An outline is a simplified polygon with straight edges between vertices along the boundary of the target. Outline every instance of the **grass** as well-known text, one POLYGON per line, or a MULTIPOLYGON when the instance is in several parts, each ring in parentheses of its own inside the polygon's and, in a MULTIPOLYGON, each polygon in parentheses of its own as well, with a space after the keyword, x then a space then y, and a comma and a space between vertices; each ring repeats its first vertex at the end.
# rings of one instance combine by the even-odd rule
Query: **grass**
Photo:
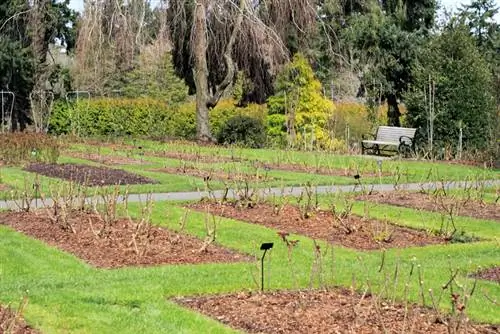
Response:
MULTIPOLYGON (((77 333, 114 332, 132 333, 143 331, 150 333, 163 332, 196 333, 201 332, 224 333, 232 331, 219 323, 180 307, 170 301, 171 297, 204 294, 226 293, 250 289, 257 290, 259 273, 255 263, 183 265, 107 270, 93 268, 72 256, 0 226, 0 236, 3 245, 0 249, 0 299, 3 303, 16 302, 27 293, 29 302, 24 314, 29 323, 47 333, 73 332, 77 333)), ((381 251, 362 252, 338 247, 328 247, 320 241, 323 250, 329 249, 326 256, 324 280, 333 285, 352 286, 354 276, 355 286, 361 290, 368 279, 375 290, 381 291, 386 281, 386 275, 392 276, 397 262, 401 275, 394 297, 401 299, 405 281, 411 285, 409 299, 414 302, 420 301, 418 277, 414 274, 409 280, 408 275, 412 262, 420 264, 423 271, 424 289, 437 291, 450 278, 450 270, 460 269, 459 282, 471 286, 472 280, 465 276, 480 266, 487 267, 500 263, 497 241, 387 250, 383 269, 380 273, 381 251)), ((293 252, 292 265, 298 275, 292 275, 287 257, 287 249, 273 229, 228 219, 221 219, 217 241, 227 247, 251 254, 260 255, 258 248, 261 242, 274 242, 275 246, 270 254, 266 266, 270 273, 269 282, 272 289, 302 288, 309 286, 314 244, 311 239, 299 236, 291 236, 301 240, 293 252)), ((500 323, 500 318, 483 294, 496 298, 500 297, 500 288, 497 283, 480 281, 468 309, 468 315, 476 321, 500 323)), ((153 218, 154 223, 176 229, 184 211, 182 207, 163 202, 157 202, 153 218)), ((188 215, 187 232, 199 236, 204 236, 203 213, 192 212, 188 215)), ((449 308, 449 299, 444 297, 440 307, 449 308)), ((407 221, 411 214, 397 218, 407 221)), ((385 297, 393 297, 391 288, 385 297)))
MULTIPOLYGON (((26 320, 44 333, 166 333, 235 333, 232 329, 216 321, 176 305, 169 299, 178 296, 205 295, 259 289, 259 267, 257 262, 224 264, 172 265, 149 267, 134 267, 109 270, 94 268, 73 256, 0 225, 0 303, 16 305, 25 294, 30 298, 24 313, 26 320)), ((363 252, 318 242, 325 255, 323 280, 331 286, 343 286, 362 290, 368 280, 374 290, 389 299, 404 300, 404 283, 410 285, 408 299, 413 302, 421 302, 420 289, 424 289, 427 305, 431 288, 437 295, 454 270, 459 270, 457 281, 463 286, 472 286, 473 280, 466 275, 481 267, 491 267, 500 263, 499 243, 500 227, 499 222, 463 217, 455 217, 457 228, 485 240, 480 242, 399 249, 363 252), (416 273, 409 275, 411 267, 419 264, 423 274, 422 286, 416 273), (394 289, 393 279, 396 266, 400 275, 394 289)), ((266 227, 228 219, 220 219, 216 241, 226 247, 259 257, 262 253, 258 250, 261 242, 274 242, 274 248, 265 259, 270 289, 292 289, 309 287, 311 279, 310 271, 314 260, 314 243, 310 238, 294 235, 289 238, 301 240, 293 252, 292 263, 288 259, 288 250, 275 231, 266 227)), ((377 162, 363 158, 299 152, 201 147, 178 143, 162 143, 147 141, 135 141, 135 147, 141 145, 144 151, 165 150, 215 155, 235 156, 240 158, 280 163, 290 162, 344 168, 355 168, 357 163, 368 168, 377 162)), ((400 182, 416 182, 430 180, 462 180, 467 177, 478 179, 498 179, 499 173, 472 167, 435 163, 396 161, 383 161, 383 169, 409 171, 408 177, 402 177, 400 182)), ((441 214, 378 204, 369 204, 369 216, 416 228, 435 230, 441 226, 441 214)), ((204 190, 205 184, 198 178, 146 171, 144 166, 127 165, 120 168, 159 180, 159 185, 133 186, 130 192, 204 190)), ((485 296, 499 300, 500 286, 495 282, 479 281, 466 313, 475 321, 500 324, 500 317, 495 307, 485 296)), ((268 173, 276 180, 258 186, 300 185, 309 182, 326 185, 353 184, 353 178, 332 177, 272 170, 268 173)), ((178 203, 156 202, 152 219, 155 224, 177 230, 185 209, 178 203)), ((146 169, 180 165, 178 160, 137 155, 137 150, 129 152, 102 147, 99 151, 103 154, 131 156, 151 162, 146 169)), ((2 181, 15 189, 23 189, 25 176, 28 186, 34 176, 16 167, 3 167, 1 173, 2 181)), ((205 236, 204 213, 189 212, 186 228, 187 233, 201 237, 205 236)), ((196 164, 200 168, 238 168, 244 171, 252 171, 251 164, 246 161, 241 163, 196 164)), ((43 191, 60 181, 40 176, 43 191)), ((62 156, 59 161, 99 165, 93 162, 62 156)), ((391 177, 363 179, 364 182, 393 182, 396 174, 391 177)), ((353 213, 365 214, 364 202, 354 202, 353 213)), ((449 294, 447 290, 439 306, 445 310, 450 308, 449 294)), ((74 144, 72 150, 94 152, 90 145, 74 144)), ((320 197, 322 205, 342 199, 325 195, 320 197)), ((485 197, 490 201, 495 198, 495 190, 488 188, 485 197)), ((214 188, 222 187, 222 183, 213 183, 214 188)), ((137 213, 137 204, 130 207, 137 213)))

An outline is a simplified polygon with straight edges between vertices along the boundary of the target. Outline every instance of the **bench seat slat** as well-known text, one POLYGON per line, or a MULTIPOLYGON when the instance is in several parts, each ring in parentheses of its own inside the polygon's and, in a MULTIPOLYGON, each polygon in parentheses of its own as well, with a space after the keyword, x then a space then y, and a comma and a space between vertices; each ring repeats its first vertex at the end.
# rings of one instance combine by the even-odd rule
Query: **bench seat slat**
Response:
POLYGON ((377 140, 363 140, 363 143, 371 144, 386 145, 392 145, 399 146, 400 143, 398 142, 381 141, 377 140))

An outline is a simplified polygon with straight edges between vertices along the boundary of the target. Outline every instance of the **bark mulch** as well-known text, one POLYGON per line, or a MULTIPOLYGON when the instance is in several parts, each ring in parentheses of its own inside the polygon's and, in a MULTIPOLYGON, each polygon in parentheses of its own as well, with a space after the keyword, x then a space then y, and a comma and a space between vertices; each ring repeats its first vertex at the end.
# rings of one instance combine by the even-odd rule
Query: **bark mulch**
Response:
POLYGON ((205 251, 200 251, 206 242, 183 233, 178 233, 159 227, 151 226, 149 232, 141 233, 137 238, 138 249, 141 254, 145 249, 145 255, 137 255, 132 243, 135 226, 127 219, 121 219, 109 228, 104 236, 98 237, 95 233, 103 226, 102 221, 97 215, 79 211, 73 211, 70 215, 68 220, 75 230, 76 234, 64 229, 50 220, 45 211, 40 210, 33 212, 9 212, 0 214, 0 224, 7 225, 20 232, 70 253, 97 267, 108 268, 115 268, 127 266, 143 266, 167 264, 223 263, 254 260, 249 256, 238 253, 219 246, 215 243, 209 244, 205 251))
POLYGON ((241 181, 245 180, 252 181, 269 181, 273 179, 267 175, 263 174, 238 173, 233 171, 213 170, 214 171, 205 170, 189 166, 184 167, 167 167, 159 169, 154 169, 150 171, 165 173, 181 175, 185 175, 202 178, 206 181, 212 180, 233 181, 241 181))
POLYGON ((390 176, 391 174, 387 172, 383 172, 379 174, 377 171, 360 171, 349 169, 332 168, 324 167, 316 167, 303 164, 283 163, 277 164, 256 162, 254 165, 256 167, 262 168, 266 170, 278 170, 296 172, 302 172, 323 175, 333 176, 356 177, 354 176, 365 177, 390 176))
POLYGON ((27 325, 24 321, 21 316, 9 308, 5 308, 0 305, 0 333, 19 334, 34 334, 39 332, 32 328, 27 325))
POLYGON ((211 163, 232 162, 238 162, 242 160, 238 157, 218 156, 192 153, 172 152, 164 152, 145 153, 148 155, 165 158, 182 160, 187 161, 193 161, 201 163, 211 163))
POLYGON ((494 281, 500 284, 500 266, 495 266, 497 267, 494 267, 482 270, 471 276, 480 279, 494 281))
POLYGON ((314 239, 323 239, 331 243, 362 250, 371 250, 385 248, 399 248, 415 246, 423 246, 433 244, 445 244, 445 240, 422 231, 399 226, 373 219, 366 219, 352 214, 345 220, 344 225, 336 221, 332 213, 328 211, 315 211, 310 218, 303 219, 299 208, 291 205, 285 205, 277 215, 275 207, 269 204, 259 204, 252 208, 240 208, 230 203, 220 204, 204 202, 189 205, 190 208, 202 211, 208 210, 217 215, 262 225, 287 233, 301 234, 314 239))
MULTIPOLYGON (((372 333, 427 333, 445 334, 449 333, 447 324, 437 321, 438 317, 433 311, 411 304, 407 312, 404 305, 386 303, 368 295, 362 296, 343 289, 325 291, 287 291, 262 293, 241 293, 229 295, 187 298, 186 297, 173 299, 179 304, 200 312, 236 329, 251 333, 353 333, 357 334, 372 333)), ((481 325, 473 324, 466 320, 457 333, 498 333, 499 327, 492 325, 481 325)))
POLYGON ((103 155, 95 153, 72 152, 68 152, 64 154, 71 157, 93 161, 101 164, 110 165, 147 165, 151 162, 131 158, 122 156, 117 156, 103 155))
MULTIPOLYGON (((383 204, 387 204, 396 206, 407 207, 420 210, 425 210, 437 212, 446 212, 445 208, 450 208, 454 207, 453 202, 453 198, 436 198, 432 195, 416 192, 382 192, 380 193, 374 193, 370 195, 362 195, 355 198, 358 200, 366 200, 383 204)), ((472 200, 465 202, 463 200, 457 199, 459 202, 455 207, 459 211, 455 211, 455 215, 467 216, 480 219, 486 219, 500 221, 500 205, 491 203, 482 203, 472 200)))
POLYGON ((60 164, 34 163, 26 167, 25 170, 47 176, 59 178, 91 186, 117 185, 138 184, 150 184, 157 183, 157 181, 141 176, 124 171, 125 170, 74 164, 60 164))

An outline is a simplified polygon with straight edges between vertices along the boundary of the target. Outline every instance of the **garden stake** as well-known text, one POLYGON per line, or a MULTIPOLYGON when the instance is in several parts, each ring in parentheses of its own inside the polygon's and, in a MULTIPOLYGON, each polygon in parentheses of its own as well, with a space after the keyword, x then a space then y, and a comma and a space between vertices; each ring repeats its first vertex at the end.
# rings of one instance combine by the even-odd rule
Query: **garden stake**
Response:
POLYGON ((264 250, 264 252, 261 258, 261 291, 264 291, 264 258, 267 252, 267 250, 271 249, 273 247, 273 243, 263 243, 260 248, 260 250, 264 250))

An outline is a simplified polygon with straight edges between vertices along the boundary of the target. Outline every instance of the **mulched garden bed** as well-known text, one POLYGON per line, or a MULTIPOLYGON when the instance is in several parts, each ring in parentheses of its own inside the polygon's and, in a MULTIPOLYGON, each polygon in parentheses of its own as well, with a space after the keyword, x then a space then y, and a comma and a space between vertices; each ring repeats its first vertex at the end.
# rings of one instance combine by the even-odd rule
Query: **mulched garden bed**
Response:
POLYGON ((203 163, 211 163, 232 162, 238 162, 242 159, 235 157, 219 156, 199 154, 193 153, 171 152, 164 152, 145 153, 148 155, 165 158, 182 160, 187 161, 193 161, 203 163))
POLYGON ((274 179, 264 174, 235 173, 230 171, 227 172, 222 170, 215 171, 209 171, 193 167, 185 166, 187 167, 167 167, 159 169, 154 169, 150 171, 158 172, 181 175, 185 175, 202 178, 206 181, 211 180, 236 181, 241 181, 245 180, 252 181, 269 181, 274 179))
POLYGON ((28 326, 21 317, 9 308, 5 308, 0 305, 0 333, 19 334, 34 334, 39 332, 28 326))
MULTIPOLYGON (((236 329, 251 333, 355 333, 359 334, 370 333, 428 333, 445 334, 449 333, 447 325, 437 321, 438 317, 433 311, 411 304, 407 312, 404 305, 380 302, 370 295, 364 297, 344 289, 336 289, 325 291, 291 291, 271 292, 263 294, 257 293, 241 293, 229 295, 186 298, 188 297, 174 299, 177 303, 202 313, 236 329)), ((498 333, 499 327, 492 325, 478 325, 467 322, 458 333, 498 333)))
POLYGON ((76 158, 88 160, 107 165, 145 165, 150 164, 150 162, 131 158, 122 156, 115 156, 103 155, 95 153, 72 152, 68 152, 64 155, 76 158))
POLYGON ((431 244, 444 244, 445 240, 422 231, 411 229, 372 219, 367 219, 354 215, 350 215, 347 224, 353 231, 349 233, 345 226, 338 223, 330 211, 315 211, 311 218, 303 219, 300 210, 295 206, 287 205, 282 208, 280 213, 276 214, 274 206, 267 204, 259 204, 252 208, 245 208, 235 207, 232 203, 220 204, 208 202, 199 202, 188 207, 202 211, 208 210, 217 215, 262 225, 284 232, 300 234, 316 239, 326 240, 333 244, 338 244, 346 247, 364 250, 371 250, 385 248, 399 248, 415 246, 423 246, 431 244))
MULTIPOLYGON (((444 201, 435 198, 431 195, 417 192, 382 192, 369 195, 362 195, 355 198, 358 200, 366 200, 379 203, 411 208, 421 210, 425 210, 437 212, 446 212, 443 207, 452 207, 452 199, 448 198, 444 198, 444 201)), ((457 206, 458 212, 454 213, 457 215, 467 216, 482 219, 496 220, 500 221, 500 204, 484 203, 479 203, 478 201, 470 200, 465 203, 462 200, 456 199, 462 202, 457 206)))
POLYGON ((157 183, 157 181, 141 176, 124 171, 125 170, 74 164, 60 164, 34 163, 26 167, 25 170, 31 172, 51 177, 59 178, 91 186, 117 185, 138 184, 150 184, 157 183))
POLYGON ((40 210, 33 212, 14 212, 0 213, 0 224, 7 225, 20 232, 75 255, 94 266, 105 268, 115 268, 127 266, 139 266, 167 264, 223 263, 253 260, 250 256, 237 253, 219 246, 214 243, 208 245, 205 251, 200 251, 204 245, 204 241, 183 233, 177 233, 160 227, 152 226, 149 233, 142 235, 142 240, 148 240, 144 242, 137 241, 139 251, 147 250, 144 255, 137 255, 131 242, 136 227, 126 219, 120 219, 109 229, 105 236, 98 237, 94 234, 102 225, 102 221, 97 215, 79 211, 71 212, 69 220, 76 232, 65 230, 59 225, 54 224, 47 216, 45 210, 40 210))
POLYGON ((390 176, 390 173, 386 172, 379 173, 375 171, 358 171, 350 169, 331 168, 325 167, 317 167, 301 164, 284 163, 276 164, 258 162, 253 164, 256 167, 262 168, 266 170, 277 170, 295 172, 302 172, 322 175, 335 176, 353 177, 357 175, 361 177, 369 177, 386 176, 390 176))
POLYGON ((494 281, 500 284, 500 266, 495 266, 497 267, 494 267, 482 270, 472 275, 472 277, 474 277, 480 279, 494 281))

